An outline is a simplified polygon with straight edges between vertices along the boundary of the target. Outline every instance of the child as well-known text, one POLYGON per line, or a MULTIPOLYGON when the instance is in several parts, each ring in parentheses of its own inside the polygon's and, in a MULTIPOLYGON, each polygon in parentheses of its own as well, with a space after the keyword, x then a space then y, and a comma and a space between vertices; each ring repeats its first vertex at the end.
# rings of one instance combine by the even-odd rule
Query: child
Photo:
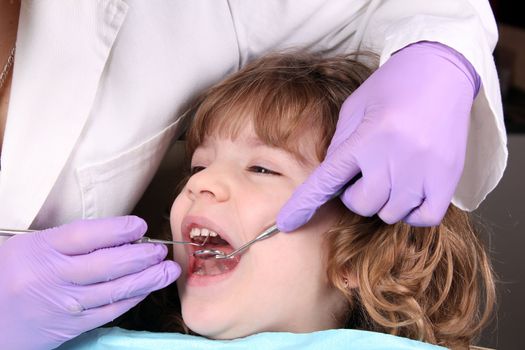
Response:
MULTIPOLYGON (((333 328, 349 327, 389 333, 454 348, 467 347, 489 316, 494 299, 494 283, 489 261, 465 213, 452 206, 440 226, 429 228, 415 228, 402 223, 386 226, 378 217, 364 218, 351 213, 336 199, 321 208, 311 222, 293 233, 282 233, 252 246, 246 253, 232 261, 195 259, 191 254, 196 248, 175 247, 175 260, 183 266, 183 275, 178 281, 183 320, 192 331, 211 338, 230 339, 266 331, 309 332, 333 328)), ((273 223, 279 210, 293 191, 323 159, 336 126, 339 109, 342 103, 371 73, 367 67, 347 57, 325 58, 303 53, 270 56, 257 60, 207 92, 199 106, 187 136, 187 148, 191 158, 191 176, 172 207, 171 223, 174 239, 189 240, 191 235, 211 235, 212 247, 228 252, 250 240, 273 223)))
MULTIPOLYGON (((232 339, 262 332, 287 332, 302 333, 341 328, 352 328, 388 333, 453 348, 467 348, 489 318, 495 297, 493 276, 488 258, 465 213, 451 205, 441 225, 429 228, 415 228, 403 223, 388 226, 377 217, 361 217, 348 211, 337 198, 322 206, 308 224, 292 233, 281 233, 253 245, 243 255, 231 260, 203 260, 194 258, 192 253, 199 248, 178 246, 174 247, 174 258, 183 267, 183 274, 177 282, 184 324, 194 333, 213 339, 232 339)), ((199 104, 187 136, 187 150, 191 158, 191 174, 171 208, 172 239, 201 241, 209 235, 206 248, 219 249, 227 253, 253 238, 274 223, 278 211, 295 189, 323 160, 335 129, 341 104, 371 73, 369 68, 348 57, 324 58, 306 53, 270 55, 254 62, 208 91, 199 104)), ((183 324, 168 329, 179 332, 183 324)))

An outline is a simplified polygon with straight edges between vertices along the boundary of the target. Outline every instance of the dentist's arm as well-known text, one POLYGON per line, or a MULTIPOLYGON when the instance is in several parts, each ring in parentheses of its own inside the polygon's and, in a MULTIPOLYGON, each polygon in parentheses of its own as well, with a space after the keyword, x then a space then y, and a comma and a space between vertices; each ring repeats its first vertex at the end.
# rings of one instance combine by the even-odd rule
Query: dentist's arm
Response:
POLYGON ((281 231, 291 231, 304 224, 311 218, 316 209, 361 172, 362 176, 341 195, 342 202, 353 212, 365 216, 377 214, 387 223, 394 223, 402 220, 415 226, 430 226, 439 224, 449 206, 464 167, 471 106, 480 86, 480 79, 471 64, 461 55, 452 49, 439 43, 421 42, 406 47, 396 53, 376 71, 346 100, 341 109, 336 131, 329 148, 326 158, 311 176, 295 192, 279 213, 277 224, 281 231))
POLYGON ((166 286, 174 281, 180 274, 180 267, 171 261, 163 261, 167 253, 165 245, 143 244, 127 244, 143 236, 146 230, 146 223, 137 217, 126 216, 108 219, 85 220, 39 232, 12 237, 0 247, 0 344, 7 349, 51 349, 84 332, 107 323, 128 310, 146 297, 148 293, 166 286))

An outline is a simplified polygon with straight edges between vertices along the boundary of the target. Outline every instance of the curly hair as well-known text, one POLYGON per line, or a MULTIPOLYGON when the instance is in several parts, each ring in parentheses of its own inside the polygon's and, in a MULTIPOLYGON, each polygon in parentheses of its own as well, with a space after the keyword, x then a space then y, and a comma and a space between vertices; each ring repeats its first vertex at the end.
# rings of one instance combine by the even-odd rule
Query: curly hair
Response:
MULTIPOLYGON (((468 348, 485 323, 489 320, 495 300, 494 278, 487 254, 470 221, 468 214, 451 205, 440 226, 422 228, 400 223, 388 226, 377 217, 362 217, 345 210, 338 224, 325 234, 327 272, 329 281, 347 299, 348 307, 342 315, 341 326, 388 333, 428 342, 452 348, 468 348), (347 281, 356 281, 357 287, 350 287, 347 281)), ((360 62, 363 57, 370 63, 375 59, 369 54, 328 57, 306 52, 289 52, 273 54, 256 60, 210 89, 197 101, 194 117, 186 138, 187 152, 190 157, 198 146, 212 134, 234 137, 247 122, 252 122, 257 136, 266 144, 287 150, 302 161, 301 142, 313 144, 318 161, 323 160, 337 124, 339 109, 344 101, 372 72, 371 67, 360 62)), ((181 327, 180 319, 171 317, 171 327, 162 326, 163 330, 188 330, 181 327)))
POLYGON ((440 225, 433 227, 415 227, 402 223, 387 225, 377 217, 367 218, 348 213, 328 232, 326 241, 329 279, 346 297, 350 310, 345 321, 347 327, 388 333, 424 341, 455 349, 467 348, 490 317, 495 298, 494 279, 488 257, 466 213, 451 205, 440 225), (358 288, 348 288, 346 281, 351 278, 357 279, 358 288))

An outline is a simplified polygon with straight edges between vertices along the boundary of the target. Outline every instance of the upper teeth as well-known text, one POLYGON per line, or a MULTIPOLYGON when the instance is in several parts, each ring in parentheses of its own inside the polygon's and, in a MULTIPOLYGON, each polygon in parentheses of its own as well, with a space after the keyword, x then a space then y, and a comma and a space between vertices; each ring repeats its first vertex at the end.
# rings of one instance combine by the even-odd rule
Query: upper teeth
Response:
POLYGON ((208 236, 215 237, 219 235, 215 232, 211 230, 204 228, 199 228, 195 227, 191 229, 190 234, 190 238, 192 238, 200 236, 206 237, 208 236))

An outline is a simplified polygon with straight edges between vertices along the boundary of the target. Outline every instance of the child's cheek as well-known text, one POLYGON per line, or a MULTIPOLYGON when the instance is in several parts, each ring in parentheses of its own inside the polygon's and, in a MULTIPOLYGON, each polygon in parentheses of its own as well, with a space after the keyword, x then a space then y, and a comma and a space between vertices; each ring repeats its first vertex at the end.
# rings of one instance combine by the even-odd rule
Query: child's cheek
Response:
MULTIPOLYGON (((182 220, 188 211, 190 202, 183 194, 180 194, 175 200, 172 206, 170 214, 170 223, 172 239, 174 240, 181 241, 183 240, 181 230, 181 226, 182 220)), ((181 265, 183 272, 187 271, 187 261, 186 257, 185 246, 181 245, 174 245, 173 248, 174 256, 174 260, 181 265)))
POLYGON ((181 236, 181 232, 180 232, 182 220, 188 211, 189 209, 190 202, 182 192, 176 198, 171 208, 170 215, 170 222, 172 237, 175 240, 180 240, 181 236))

